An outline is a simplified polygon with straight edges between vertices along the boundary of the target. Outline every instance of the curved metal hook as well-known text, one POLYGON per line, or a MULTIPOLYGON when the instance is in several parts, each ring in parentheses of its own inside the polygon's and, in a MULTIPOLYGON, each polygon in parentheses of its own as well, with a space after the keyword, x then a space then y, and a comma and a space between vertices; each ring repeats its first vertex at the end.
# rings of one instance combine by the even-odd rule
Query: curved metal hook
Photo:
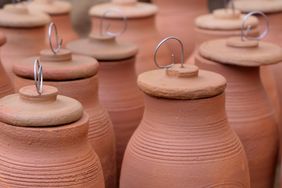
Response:
POLYGON ((184 65, 184 46, 181 40, 173 36, 169 36, 171 37, 168 37, 162 40, 157 46, 154 53, 154 61, 155 65, 159 68, 165 68, 167 69, 171 67, 175 64, 175 56, 173 52, 172 55, 172 64, 164 66, 159 65, 157 61, 157 55, 158 51, 164 43, 165 43, 170 40, 175 40, 180 44, 181 50, 181 66, 183 69, 184 65))
POLYGON ((57 54, 61 48, 63 43, 63 41, 60 37, 59 39, 57 28, 56 26, 52 21, 49 25, 48 32, 48 36, 49 44, 51 49, 54 54, 57 54), (54 31, 56 43, 56 48, 53 47, 52 39, 52 35, 54 31))
POLYGON ((232 0, 224 0, 224 3, 225 9, 228 9, 230 6, 234 15, 235 13, 235 8, 234 1, 232 0))
POLYGON ((100 24, 100 35, 103 36, 104 34, 104 33, 109 36, 119 36, 123 34, 127 29, 128 24, 127 21, 127 17, 123 14, 121 10, 115 9, 112 9, 105 11, 101 19, 100 24), (110 24, 109 24, 105 26, 104 27, 104 23, 107 17, 107 13, 108 14, 111 13, 116 13, 120 14, 123 18, 124 25, 122 30, 119 32, 113 32, 109 31, 109 30, 111 26, 110 24))
POLYGON ((257 40, 257 41, 261 40, 267 36, 269 32, 269 22, 268 18, 263 12, 259 11, 255 11, 248 13, 243 19, 243 21, 241 27, 241 39, 242 41, 249 40, 257 40), (252 27, 250 25, 246 26, 246 23, 249 18, 254 15, 256 15, 256 14, 260 15, 264 18, 265 24, 264 31, 257 37, 249 37, 248 35, 252 29, 252 27))
POLYGON ((43 70, 42 66, 37 58, 34 62, 34 78, 36 89, 38 94, 41 95, 43 91, 43 70))

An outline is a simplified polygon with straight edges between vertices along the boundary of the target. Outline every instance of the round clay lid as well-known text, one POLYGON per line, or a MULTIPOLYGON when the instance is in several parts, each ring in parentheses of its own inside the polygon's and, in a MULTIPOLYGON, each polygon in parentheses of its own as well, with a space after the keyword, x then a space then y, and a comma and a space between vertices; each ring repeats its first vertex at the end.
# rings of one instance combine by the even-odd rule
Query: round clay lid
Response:
POLYGON ((11 4, 5 5, 3 9, 0 10, 0 27, 5 27, 24 28, 28 28, 44 26, 50 22, 50 18, 47 14, 43 13, 35 12, 30 12, 27 7, 26 4, 22 3, 17 3, 19 4, 11 4))
POLYGON ((278 63, 282 60, 282 49, 278 46, 274 44, 265 42, 253 41, 255 40, 247 41, 242 41, 240 37, 232 37, 234 38, 214 40, 205 42, 200 46, 199 51, 200 55, 207 59, 215 61, 220 63, 227 64, 237 65, 242 66, 257 67, 257 66, 273 64, 278 63))
POLYGON ((59 95, 58 96, 58 91, 55 87, 47 86, 43 86, 43 91, 41 95, 38 94, 35 86, 27 86, 20 89, 19 94, 15 94, 4 97, 0 99, 0 121, 8 124, 16 126, 29 127, 47 127, 63 125, 75 122, 81 118, 83 114, 83 109, 81 104, 77 101, 71 98, 59 95))
POLYGON ((40 59, 40 62, 44 68, 43 67, 44 80, 53 81, 65 81, 69 80, 82 79, 86 78, 91 77, 97 74, 99 65, 97 61, 93 58, 85 56, 76 55, 72 55, 70 51, 66 49, 62 49, 55 55, 51 50, 41 50, 39 57, 31 57, 26 59, 19 63, 13 64, 13 70, 16 75, 26 78, 33 79, 34 75, 34 68, 33 64, 36 59, 40 59))
POLYGON ((39 11, 44 12, 50 15, 54 15, 67 14, 71 12, 72 7, 71 3, 65 1, 51 0, 34 0, 30 3, 29 3, 28 7, 30 11, 39 11))
POLYGON ((5 44, 7 40, 5 35, 1 32, 0 33, 0 46, 4 45, 5 44))
MULTIPOLYGON (((219 10, 215 10, 212 14, 203 15, 196 18, 195 23, 198 28, 214 30, 237 30, 241 29, 242 22, 245 15, 241 14, 241 12, 237 10, 234 10, 234 13, 232 9, 217 9, 219 10)), ((255 27, 258 25, 258 20, 256 17, 252 16, 246 21, 246 25, 250 26, 255 27)))
POLYGON ((112 36, 93 36, 93 35, 88 38, 74 41, 73 41, 67 44, 67 48, 71 50, 73 52, 77 54, 80 54, 90 56, 102 61, 120 60, 129 58, 134 56, 137 54, 138 50, 137 46, 133 44, 127 43, 121 43, 116 40, 116 37, 112 36))
POLYGON ((136 0, 113 0, 109 3, 105 3, 93 6, 88 13, 92 16, 102 17, 105 13, 106 12, 110 10, 118 10, 123 14, 108 14, 107 17, 110 18, 123 18, 124 15, 128 18, 138 18, 147 17, 155 15, 158 11, 158 9, 156 5, 149 3, 139 2, 136 0))
POLYGON ((180 64, 176 64, 171 67, 167 69, 160 69, 146 72, 139 75, 138 80, 138 85, 141 90, 147 94, 152 96, 165 98, 172 99, 176 99, 191 100, 198 99, 207 98, 215 96, 224 92, 226 85, 226 81, 224 77, 216 73, 208 71, 200 70, 194 65, 183 64, 183 68, 180 64))
POLYGON ((265 13, 270 13, 281 12, 282 10, 282 1, 280 0, 237 0, 233 2, 236 8, 244 12, 261 11, 265 13))

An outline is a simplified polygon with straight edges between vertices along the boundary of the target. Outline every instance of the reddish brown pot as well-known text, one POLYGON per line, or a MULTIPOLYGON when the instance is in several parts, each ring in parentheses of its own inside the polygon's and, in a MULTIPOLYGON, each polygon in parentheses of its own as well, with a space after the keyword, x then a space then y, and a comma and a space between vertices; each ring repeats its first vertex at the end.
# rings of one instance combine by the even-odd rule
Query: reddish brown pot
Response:
POLYGON ((200 70, 201 79, 195 78, 189 73, 187 77, 171 78, 175 76, 174 71, 168 77, 163 69, 144 73, 139 76, 138 81, 139 87, 146 93, 145 98, 145 112, 141 123, 128 144, 123 163, 120 184, 120 188, 146 188, 150 187, 159 188, 208 187, 250 187, 249 180, 248 167, 244 150, 238 138, 231 129, 228 124, 225 111, 225 98, 223 93, 226 80, 219 75, 200 70), (208 80, 210 75, 213 80, 208 80))
MULTIPOLYGON (((5 96, 13 93, 14 91, 14 89, 12 85, 11 81, 7 75, 2 65, 1 59, 0 61, 0 98, 4 97, 5 96)), ((0 46, 2 50, 2 44, 3 46, 6 42, 6 38, 1 32, 0 35, 0 46)))
MULTIPOLYGON (((138 45, 139 50, 136 61, 136 70, 137 74, 139 74, 146 71, 155 69, 155 66, 150 62, 153 62, 153 55, 154 49, 161 39, 160 35, 156 27, 155 20, 155 16, 157 13, 157 7, 151 4, 145 3, 138 3, 136 2, 130 5, 127 5, 123 3, 118 4, 113 2, 94 6, 90 11, 90 15, 92 16, 92 35, 93 33, 97 34, 100 29, 100 19, 103 15, 109 8, 113 8, 122 10, 123 14, 128 17, 127 24, 127 29, 125 33, 119 37, 119 41, 124 42, 131 42, 138 45)), ((123 26, 123 17, 115 13, 108 13, 106 19, 105 24, 111 23, 110 31, 120 31, 123 26)), ((169 50, 165 49, 159 52, 159 57, 160 61, 164 64, 168 63, 166 56, 170 55, 169 50)))
POLYGON ((195 36, 194 25, 194 20, 197 16, 208 13, 208 9, 207 0, 178 0, 174 1, 168 0, 152 0, 159 8, 159 13, 157 16, 157 26, 162 35, 167 36, 176 36, 182 40, 186 48, 186 60, 190 56, 194 48, 195 42, 195 38, 192 36, 195 36))
POLYGON ((37 187, 83 187, 90 188, 95 187, 100 188, 104 188, 104 181, 101 166, 99 159, 87 140, 88 124, 88 116, 84 114, 80 103, 67 97, 61 96, 56 96, 57 90, 48 86, 44 87, 42 95, 38 96, 34 86, 29 86, 20 90, 20 95, 16 94, 5 97, 0 100, 1 106, 10 109, 9 111, 1 111, 0 134, 0 169, 1 187, 20 187, 24 188, 37 187), (72 113, 81 114, 73 119, 72 113), (43 112, 49 113, 42 116, 43 112), (37 110, 41 110, 41 116, 37 110), (64 114, 63 118, 59 117, 64 114), (9 124, 12 122, 16 124, 9 124))
MULTIPOLYGON (((61 54, 59 54, 56 60, 56 56, 51 55, 51 57, 55 57, 53 61, 40 60, 43 67, 44 76, 47 81, 45 83, 56 87, 59 89, 59 93, 76 99, 81 102, 85 110, 89 116, 89 129, 88 138, 90 143, 93 147, 100 159, 104 174, 106 187, 115 187, 116 181, 116 173, 115 140, 113 127, 108 113, 100 103, 98 97, 98 78, 96 74, 98 69, 98 65, 97 61, 91 58, 74 55, 72 56, 73 62, 63 61, 57 61, 61 54), (80 78, 75 79, 71 79, 71 77, 79 75, 80 78), (84 74, 88 74, 90 69, 90 74, 86 78, 84 74), (64 62, 66 66, 61 66, 64 62), (83 68, 82 75, 80 70, 82 70, 83 68), (70 79, 64 79, 68 77, 70 79), (71 70, 67 72, 66 70, 71 70)), ((33 74, 33 64, 34 57, 25 60, 24 62, 16 64, 14 68, 15 73, 18 75, 15 80, 16 87, 17 89, 24 85, 28 85, 34 82, 31 78, 33 74)), ((47 57, 50 57, 51 51, 48 50, 47 57)), ((45 54, 42 50, 41 54, 41 58, 45 54)), ((62 50, 62 53, 66 50, 62 50)))
POLYGON ((78 36, 74 31, 71 22, 70 14, 72 7, 71 3, 63 1, 53 0, 35 0, 28 5, 30 11, 35 11, 44 12, 50 15, 51 19, 56 25, 60 36, 63 40, 64 44, 65 44, 73 40, 78 38, 78 36))
POLYGON ((20 5, 8 5, 3 8, 0 12, 1 19, 0 20, 0 31, 6 35, 7 39, 7 43, 2 49, 2 62, 5 69, 7 73, 10 77, 13 77, 12 70, 12 65, 15 63, 20 61, 24 58, 37 54, 37 52, 45 47, 45 26, 50 21, 50 17, 42 13, 32 13, 28 11, 27 7, 24 5, 18 4, 20 5))
MULTIPOLYGON (((235 130, 243 144, 247 154, 250 171, 251 183, 251 187, 262 188, 266 188, 273 187, 276 166, 278 145, 278 128, 275 119, 273 109, 263 88, 260 78, 259 69, 259 65, 255 65, 256 63, 260 64, 260 60, 251 65, 252 60, 247 61, 248 58, 247 53, 251 57, 255 57, 254 53, 250 52, 257 50, 251 48, 242 53, 245 49, 235 51, 234 54, 240 54, 242 59, 237 61, 243 61, 238 65, 227 62, 211 60, 207 59, 201 52, 201 48, 208 43, 204 43, 200 48, 201 55, 197 54, 195 61, 201 68, 217 72, 225 76, 227 80, 226 99, 226 110, 231 127, 235 130), (249 63, 249 65, 244 65, 244 63, 249 63)), ((221 40, 216 40, 210 42, 209 46, 213 45, 215 49, 214 53, 218 54, 223 53, 222 50, 215 50, 220 49, 219 46, 215 46, 215 43, 221 40)), ((232 59, 229 52, 225 51, 226 55, 226 59, 232 59)), ((264 42, 259 45, 264 47, 264 42)), ((261 54, 264 52, 258 50, 261 54)), ((273 57, 278 55, 274 53, 273 57)))
POLYGON ((126 59, 126 60, 107 62, 100 61, 99 80, 100 85, 99 88, 99 96, 102 104, 105 106, 109 113, 114 126, 115 134, 116 132, 117 162, 118 172, 120 172, 122 162, 124 153, 128 142, 133 133, 139 124, 142 118, 144 107, 143 100, 140 92, 137 88, 136 81, 136 76, 134 70, 134 64, 135 58, 126 59))

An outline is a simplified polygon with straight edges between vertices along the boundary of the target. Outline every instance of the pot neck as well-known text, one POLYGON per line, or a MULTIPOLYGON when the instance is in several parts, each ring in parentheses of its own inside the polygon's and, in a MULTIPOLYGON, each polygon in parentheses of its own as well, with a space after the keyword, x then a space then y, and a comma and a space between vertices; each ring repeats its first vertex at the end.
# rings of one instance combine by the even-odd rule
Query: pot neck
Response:
POLYGON ((184 129, 186 130, 199 131, 199 135, 202 131, 206 132, 212 129, 222 129, 222 122, 226 122, 225 105, 225 94, 220 94, 220 95, 210 98, 195 100, 172 100, 152 97, 145 94, 145 110, 143 120, 143 122, 147 122, 145 126, 151 126, 155 128, 177 130, 184 129))

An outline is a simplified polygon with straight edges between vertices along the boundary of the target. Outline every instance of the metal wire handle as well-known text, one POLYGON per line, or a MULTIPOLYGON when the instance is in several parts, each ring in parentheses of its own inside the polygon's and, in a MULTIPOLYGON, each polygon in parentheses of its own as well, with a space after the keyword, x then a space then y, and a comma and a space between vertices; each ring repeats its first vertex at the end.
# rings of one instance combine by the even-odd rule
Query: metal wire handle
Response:
POLYGON ((100 34, 102 37, 105 33, 108 36, 116 36, 114 37, 122 35, 127 29, 128 25, 127 21, 127 17, 123 14, 121 10, 115 9, 111 9, 106 11, 105 11, 101 19, 100 24, 100 34), (120 14, 123 18, 124 25, 122 30, 119 32, 113 32, 109 31, 109 30, 111 26, 111 25, 109 22, 105 27, 104 23, 107 17, 107 13, 108 14, 110 13, 116 13, 120 14))
POLYGON ((170 40, 175 40, 180 44, 181 50, 181 68, 184 68, 184 46, 181 40, 173 36, 169 36, 171 37, 168 37, 162 40, 157 46, 154 53, 154 61, 155 65, 159 68, 165 68, 167 69, 171 67, 175 64, 175 56, 173 52, 171 56, 172 58, 172 64, 163 66, 159 65, 157 61, 157 54, 159 50, 163 44, 170 40))
POLYGON ((257 41, 261 40, 267 36, 269 32, 269 22, 268 18, 263 12, 259 11, 255 11, 251 12, 245 16, 244 15, 243 21, 241 27, 241 39, 242 41, 249 40, 257 40, 257 41), (249 18, 254 15, 256 15, 256 14, 260 15, 264 18, 265 24, 264 31, 257 37, 251 37, 247 35, 251 32, 252 28, 250 25, 246 26, 246 23, 249 18))
POLYGON ((59 39, 57 28, 56 26, 52 21, 49 25, 48 32, 48 38, 50 47, 53 53, 56 54, 60 51, 61 47, 62 47, 63 41, 60 37, 59 39), (55 37, 56 47, 54 48, 52 41, 52 37, 54 31, 55 37))
POLYGON ((37 58, 34 62, 34 78, 36 89, 38 94, 41 95, 43 91, 43 70, 42 66, 37 58))

